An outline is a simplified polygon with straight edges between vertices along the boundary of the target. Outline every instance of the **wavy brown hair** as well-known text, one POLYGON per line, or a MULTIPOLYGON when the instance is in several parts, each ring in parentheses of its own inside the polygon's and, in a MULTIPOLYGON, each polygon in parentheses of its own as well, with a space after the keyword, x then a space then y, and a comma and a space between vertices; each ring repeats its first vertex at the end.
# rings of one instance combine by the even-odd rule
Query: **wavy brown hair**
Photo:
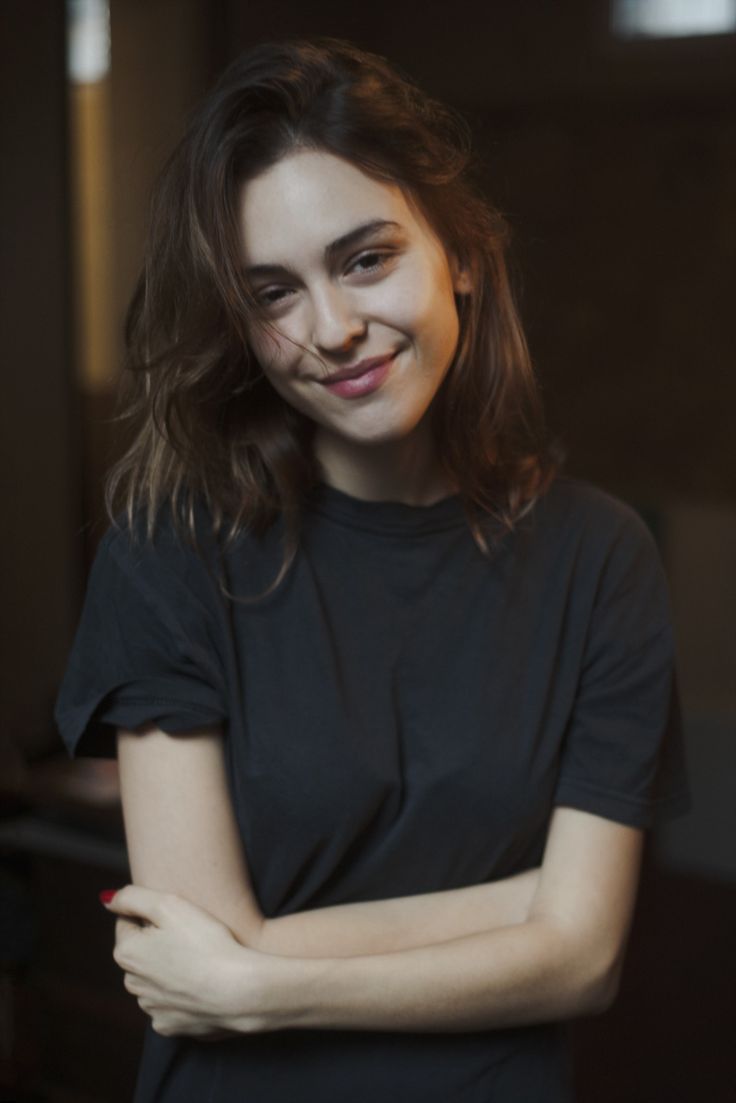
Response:
POLYGON ((433 426, 440 463, 460 493, 474 537, 483 551, 489 550, 478 522, 489 515, 508 529, 549 483, 556 470, 555 454, 547 442, 536 381, 511 291, 505 257, 508 238, 507 223, 472 184, 469 128, 455 113, 429 98, 384 60, 336 39, 263 44, 245 53, 229 67, 197 111, 163 171, 154 194, 145 262, 127 315, 123 418, 133 423, 133 442, 107 478, 107 504, 111 516, 124 507, 130 523, 142 509, 149 538, 163 506, 194 535, 195 502, 204 500, 216 531, 226 530, 231 539, 246 528, 261 536, 279 516, 284 516, 284 559, 274 587, 282 580, 296 553, 306 500, 320 477, 312 450, 313 424, 272 389, 250 347, 249 332, 259 310, 244 276, 237 210, 242 186, 295 149, 315 149, 342 157, 373 177, 400 186, 469 275, 472 293, 458 298, 460 333, 457 350, 434 404, 433 426))

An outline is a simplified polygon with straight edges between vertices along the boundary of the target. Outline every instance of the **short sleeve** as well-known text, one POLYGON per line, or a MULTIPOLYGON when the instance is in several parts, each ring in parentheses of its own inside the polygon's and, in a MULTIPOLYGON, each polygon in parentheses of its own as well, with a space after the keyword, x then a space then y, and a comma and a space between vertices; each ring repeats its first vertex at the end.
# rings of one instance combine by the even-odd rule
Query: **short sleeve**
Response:
POLYGON ((601 562, 587 631, 581 671, 573 710, 565 737, 554 803, 575 807, 634 827, 649 827, 654 821, 686 812, 690 804, 684 760, 682 726, 675 663, 675 651, 668 590, 658 550, 648 529, 634 511, 617 502, 618 517, 601 562))
POLYGON ((222 673, 216 642, 215 618, 207 606, 207 587, 199 583, 194 553, 170 537, 159 542, 135 542, 126 530, 111 530, 101 543, 91 571, 82 614, 56 704, 55 719, 69 755, 115 757, 115 730, 119 727, 133 730, 152 721, 170 735, 222 723, 227 718, 222 673))

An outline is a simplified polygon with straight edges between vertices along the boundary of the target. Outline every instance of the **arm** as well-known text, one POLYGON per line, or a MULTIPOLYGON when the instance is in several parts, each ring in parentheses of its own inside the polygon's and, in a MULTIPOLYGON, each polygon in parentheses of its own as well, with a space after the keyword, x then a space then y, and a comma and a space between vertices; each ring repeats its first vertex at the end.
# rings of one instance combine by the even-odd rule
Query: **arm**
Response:
POLYGON ((521 923, 424 947, 372 955, 337 958, 292 958, 256 952, 237 943, 221 925, 179 898, 130 886, 117 895, 110 907, 119 914, 137 916, 150 924, 149 932, 122 932, 115 958, 126 971, 126 985, 153 1018, 154 1028, 165 1034, 200 1034, 223 1030, 250 1033, 295 1028, 433 1031, 473 1031, 547 1021, 605 1009, 615 994, 634 902, 643 833, 571 808, 558 808, 553 817, 539 883, 528 919, 521 923))
POLYGON ((256 948, 262 952, 286 956, 309 957, 342 957, 394 952, 443 942, 481 931, 522 922, 526 918, 540 871, 534 869, 507 879, 458 889, 369 902, 348 904, 306 911, 265 921, 256 948))
POLYGON ((254 895, 227 786, 222 737, 215 730, 172 737, 152 727, 139 733, 120 731, 118 738, 118 758, 128 851, 134 884, 183 897, 225 924, 242 944, 275 955, 303 957, 337 957, 392 952, 448 940, 487 929, 521 922, 526 917, 538 879, 536 869, 502 881, 459 889, 387 900, 330 907, 264 920, 254 895))
MULTIPOLYGON (((348 960, 299 961, 296 968, 283 966, 271 975, 263 1018, 254 1026, 252 998, 236 985, 235 1005, 241 1002, 248 1012, 224 1017, 230 1028, 247 1030, 280 1027, 441 1031, 478 1030, 560 1019, 605 1009, 615 996, 635 898, 643 833, 572 808, 558 808, 553 817, 541 874, 528 919, 518 925, 466 936, 440 945, 348 960)), ((246 973, 253 984, 252 962, 246 973)))

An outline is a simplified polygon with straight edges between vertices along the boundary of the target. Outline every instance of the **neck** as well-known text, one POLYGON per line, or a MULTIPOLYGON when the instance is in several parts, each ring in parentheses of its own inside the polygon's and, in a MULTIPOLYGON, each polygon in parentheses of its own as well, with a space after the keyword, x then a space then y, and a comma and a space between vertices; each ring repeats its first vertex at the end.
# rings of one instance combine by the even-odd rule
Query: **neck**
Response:
POLYGON ((324 482, 352 496, 369 501, 391 500, 419 506, 430 505, 456 492, 457 488, 443 471, 432 442, 427 434, 370 445, 359 445, 336 436, 318 433, 315 442, 315 453, 324 482))

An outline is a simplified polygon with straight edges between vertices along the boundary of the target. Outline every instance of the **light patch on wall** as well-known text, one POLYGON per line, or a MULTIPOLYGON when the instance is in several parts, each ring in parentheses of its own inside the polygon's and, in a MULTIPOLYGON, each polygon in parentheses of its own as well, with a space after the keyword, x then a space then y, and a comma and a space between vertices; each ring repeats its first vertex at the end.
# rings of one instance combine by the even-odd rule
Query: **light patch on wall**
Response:
POLYGON ((669 38, 732 34, 736 33, 736 0, 613 0, 611 11, 611 22, 614 33, 622 37, 650 37, 669 38))
POLYGON ((85 392, 101 392, 110 387, 118 359, 117 319, 114 314, 112 277, 112 178, 111 155, 112 142, 110 10, 108 0, 67 0, 69 162, 74 325, 74 353, 75 375, 79 385, 85 392))
POLYGON ((110 66, 110 23, 109 0, 67 0, 67 70, 70 81, 77 83, 92 83, 103 79, 108 73, 110 66))

